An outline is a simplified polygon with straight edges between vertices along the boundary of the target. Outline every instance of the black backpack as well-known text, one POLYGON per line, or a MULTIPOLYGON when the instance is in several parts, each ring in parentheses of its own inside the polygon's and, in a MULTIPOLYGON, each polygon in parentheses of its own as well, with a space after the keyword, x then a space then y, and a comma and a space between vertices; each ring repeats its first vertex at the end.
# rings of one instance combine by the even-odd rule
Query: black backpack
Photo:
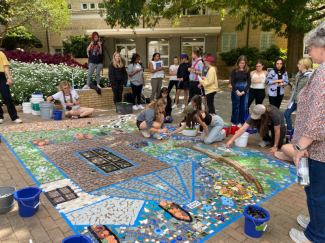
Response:
POLYGON ((125 94, 124 95, 124 102, 132 103, 132 93, 127 93, 125 94))
POLYGON ((101 96, 101 89, 97 87, 97 83, 94 81, 90 84, 90 88, 93 89, 95 89, 99 96, 100 94, 101 96))

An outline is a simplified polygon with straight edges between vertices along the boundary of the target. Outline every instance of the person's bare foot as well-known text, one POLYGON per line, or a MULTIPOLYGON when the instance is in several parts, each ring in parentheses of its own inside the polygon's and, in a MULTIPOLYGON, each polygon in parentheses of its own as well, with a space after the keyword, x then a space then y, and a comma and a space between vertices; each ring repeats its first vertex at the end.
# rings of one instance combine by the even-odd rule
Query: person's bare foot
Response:
POLYGON ((287 156, 282 152, 277 151, 277 152, 274 153, 275 157, 276 157, 281 160, 285 160, 293 162, 293 159, 287 156))

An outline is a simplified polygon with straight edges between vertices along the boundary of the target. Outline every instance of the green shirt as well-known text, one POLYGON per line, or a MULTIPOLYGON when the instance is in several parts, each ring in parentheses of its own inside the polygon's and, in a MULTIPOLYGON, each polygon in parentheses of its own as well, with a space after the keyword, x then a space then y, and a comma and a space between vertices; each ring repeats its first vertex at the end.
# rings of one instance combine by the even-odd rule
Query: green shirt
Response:
POLYGON ((301 90, 304 88, 308 81, 310 76, 312 73, 313 72, 309 70, 302 74, 300 73, 299 72, 296 76, 296 86, 295 91, 293 95, 292 102, 294 103, 298 103, 298 96, 301 90))

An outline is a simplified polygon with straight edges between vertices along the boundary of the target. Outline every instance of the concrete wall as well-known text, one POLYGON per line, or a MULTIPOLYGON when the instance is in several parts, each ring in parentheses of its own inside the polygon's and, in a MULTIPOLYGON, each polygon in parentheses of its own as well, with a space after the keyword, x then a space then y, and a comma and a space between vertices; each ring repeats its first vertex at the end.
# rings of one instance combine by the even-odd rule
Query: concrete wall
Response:
POLYGON ((182 52, 181 45, 181 37, 170 37, 169 48, 169 66, 172 65, 173 65, 174 61, 173 61, 175 56, 179 56, 178 57, 180 60, 181 50, 182 52))
POLYGON ((205 51, 208 52, 216 59, 217 55, 217 49, 218 37, 216 36, 207 36, 205 39, 205 51))
POLYGON ((105 61, 104 68, 108 68, 109 65, 111 61, 110 57, 111 58, 113 59, 113 55, 116 50, 115 45, 115 38, 109 38, 105 37, 105 44, 107 48, 108 54, 107 53, 105 50, 103 50, 104 54, 104 59, 105 61), (108 56, 109 53, 110 59, 108 56))
POLYGON ((148 62, 147 45, 147 38, 145 37, 137 37, 136 39, 135 37, 136 47, 136 53, 140 55, 141 63, 143 64, 145 68, 148 67, 148 62))

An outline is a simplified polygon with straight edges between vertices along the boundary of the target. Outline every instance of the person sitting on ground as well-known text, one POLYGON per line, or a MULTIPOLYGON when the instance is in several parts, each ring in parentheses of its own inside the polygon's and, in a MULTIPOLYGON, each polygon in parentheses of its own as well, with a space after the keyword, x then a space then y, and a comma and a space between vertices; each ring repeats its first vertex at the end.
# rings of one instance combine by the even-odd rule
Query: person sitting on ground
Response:
POLYGON ((70 90, 71 86, 69 82, 65 81, 61 81, 59 85, 59 92, 47 98, 47 103, 49 103, 53 100, 59 100, 64 108, 66 117, 77 118, 87 117, 94 113, 95 109, 94 108, 90 108, 80 107, 81 99, 80 101, 78 93, 74 90, 70 90))
POLYGON ((168 133, 168 131, 166 127, 165 127, 163 123, 164 119, 164 113, 166 105, 166 103, 164 99, 155 99, 148 105, 145 108, 139 115, 137 118, 137 122, 136 124, 143 136, 148 138, 151 136, 151 132, 153 132, 153 137, 160 140, 161 138, 160 133, 168 133))
POLYGON ((204 111, 197 110, 193 112, 186 115, 185 119, 185 123, 183 125, 173 132, 169 133, 166 138, 168 138, 172 135, 177 133, 183 130, 187 127, 192 128, 194 128, 196 123, 198 123, 202 126, 203 130, 203 131, 200 138, 205 144, 210 144, 214 142, 219 142, 223 140, 225 138, 226 134, 225 130, 223 130, 224 122, 222 118, 217 115, 211 114, 210 114, 205 111, 204 111))
POLYGON ((163 87, 160 92, 160 95, 156 98, 159 99, 161 98, 164 99, 167 104, 165 110, 164 119, 164 123, 172 123, 173 121, 173 119, 171 115, 172 112, 172 108, 171 103, 172 103, 171 99, 169 95, 169 91, 168 88, 164 87, 163 87))
POLYGON ((251 125, 251 130, 257 128, 261 137, 263 138, 263 141, 259 143, 259 146, 264 147, 272 142, 273 147, 269 149, 270 154, 275 152, 279 149, 277 148, 281 148, 283 144, 283 140, 285 137, 286 131, 284 119, 284 115, 277 107, 270 105, 265 106, 261 104, 255 106, 251 115, 247 119, 243 126, 239 129, 233 137, 227 142, 226 147, 229 148, 233 142, 235 140, 245 132, 251 125), (271 138, 269 135, 269 130, 271 130, 271 138), (272 125, 268 125, 270 121, 272 125))

